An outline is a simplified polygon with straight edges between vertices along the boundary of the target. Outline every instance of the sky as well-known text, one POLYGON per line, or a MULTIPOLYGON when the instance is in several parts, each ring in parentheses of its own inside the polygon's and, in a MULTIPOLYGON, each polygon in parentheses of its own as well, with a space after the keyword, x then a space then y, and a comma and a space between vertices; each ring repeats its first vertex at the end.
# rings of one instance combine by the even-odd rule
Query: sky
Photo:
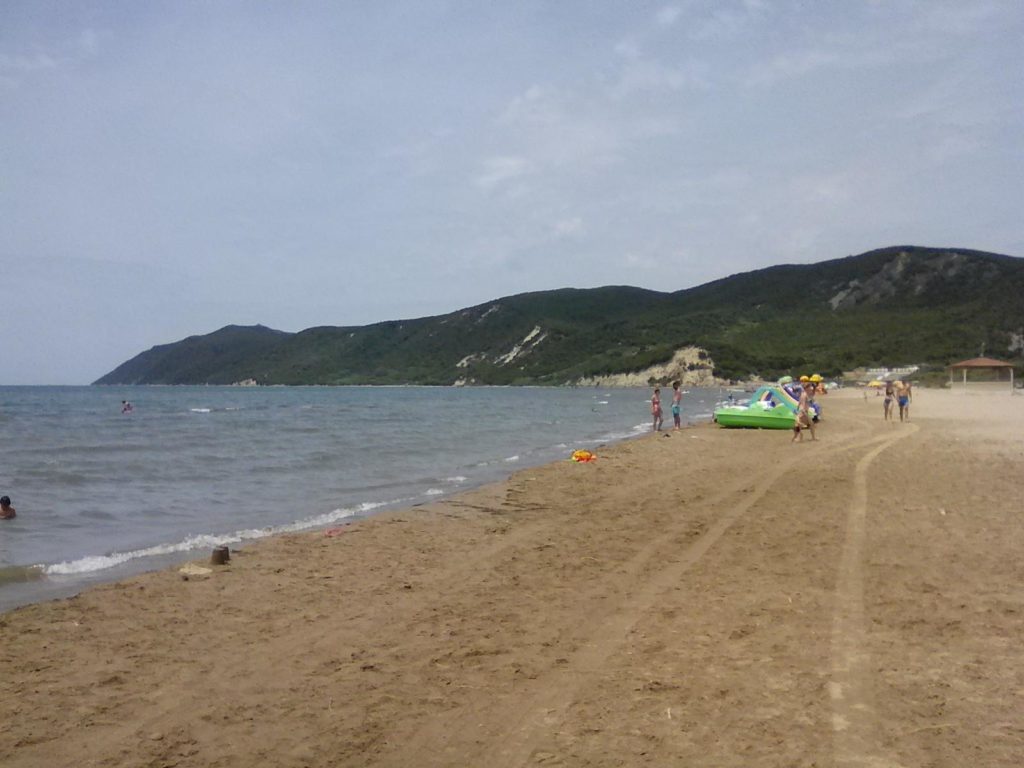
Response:
POLYGON ((5 0, 0 5, 0 384, 87 384, 143 350, 232 324, 261 324, 286 331, 442 314, 511 294, 555 288, 629 284, 669 292, 777 263, 809 263, 899 244, 972 248, 1024 257, 1024 4, 1018 0, 630 0, 352 0, 337 2, 125 2, 5 0))

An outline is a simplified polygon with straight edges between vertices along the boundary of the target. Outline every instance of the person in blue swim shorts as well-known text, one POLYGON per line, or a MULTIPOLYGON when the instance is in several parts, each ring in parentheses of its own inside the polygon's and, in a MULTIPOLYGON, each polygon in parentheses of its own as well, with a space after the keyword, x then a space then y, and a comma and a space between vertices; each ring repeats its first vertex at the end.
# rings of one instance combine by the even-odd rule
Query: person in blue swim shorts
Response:
POLYGON ((674 422, 674 430, 677 431, 681 429, 681 406, 682 392, 680 388, 682 382, 676 381, 672 383, 673 391, 673 396, 671 406, 671 410, 674 422))
POLYGON ((896 396, 899 409, 899 416, 901 422, 910 420, 909 408, 912 397, 911 382, 897 382, 896 396))

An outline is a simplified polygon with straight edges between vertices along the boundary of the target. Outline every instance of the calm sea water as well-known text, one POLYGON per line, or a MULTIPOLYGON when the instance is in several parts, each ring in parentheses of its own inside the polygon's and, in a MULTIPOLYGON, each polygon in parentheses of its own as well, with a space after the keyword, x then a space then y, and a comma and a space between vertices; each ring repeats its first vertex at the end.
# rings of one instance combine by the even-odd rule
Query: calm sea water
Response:
MULTIPOLYGON (((232 544, 277 533, 322 527, 391 507, 420 503, 506 476, 517 469, 569 456, 573 450, 641 434, 648 429, 648 389, 343 387, 238 388, 234 387, 0 387, 0 493, 11 496, 19 517, 0 523, 0 609, 76 591, 89 582, 113 579, 183 559, 220 544, 232 544), (133 403, 133 413, 121 414, 122 399, 133 403)), ((720 390, 693 390, 684 397, 684 418, 693 421, 709 419, 720 390)))

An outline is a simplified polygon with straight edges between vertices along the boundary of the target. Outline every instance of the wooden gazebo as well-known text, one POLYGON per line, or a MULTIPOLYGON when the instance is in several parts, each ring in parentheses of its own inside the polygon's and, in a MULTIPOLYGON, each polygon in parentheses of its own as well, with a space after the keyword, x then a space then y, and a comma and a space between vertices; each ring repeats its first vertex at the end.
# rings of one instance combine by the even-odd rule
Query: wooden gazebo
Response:
POLYGON ((985 357, 978 357, 953 364, 949 366, 950 374, 950 386, 953 387, 953 375, 956 370, 962 371, 962 379, 964 392, 967 388, 967 376, 969 370, 986 370, 998 373, 1004 370, 1009 370, 1010 391, 1013 392, 1014 382, 1014 367, 1012 363, 985 357))

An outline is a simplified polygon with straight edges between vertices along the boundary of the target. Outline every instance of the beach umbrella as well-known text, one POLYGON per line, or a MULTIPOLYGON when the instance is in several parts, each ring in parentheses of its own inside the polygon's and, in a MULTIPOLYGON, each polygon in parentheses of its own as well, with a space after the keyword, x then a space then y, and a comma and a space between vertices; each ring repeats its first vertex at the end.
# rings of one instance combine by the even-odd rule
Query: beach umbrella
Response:
POLYGON ((815 382, 815 383, 823 381, 823 377, 820 374, 816 373, 810 376, 810 381, 815 382))
POLYGON ((866 385, 869 387, 882 387, 884 383, 878 380, 873 380, 866 385))
POLYGON ((781 385, 789 384, 793 381, 793 377, 788 375, 781 377, 777 382, 781 385))

